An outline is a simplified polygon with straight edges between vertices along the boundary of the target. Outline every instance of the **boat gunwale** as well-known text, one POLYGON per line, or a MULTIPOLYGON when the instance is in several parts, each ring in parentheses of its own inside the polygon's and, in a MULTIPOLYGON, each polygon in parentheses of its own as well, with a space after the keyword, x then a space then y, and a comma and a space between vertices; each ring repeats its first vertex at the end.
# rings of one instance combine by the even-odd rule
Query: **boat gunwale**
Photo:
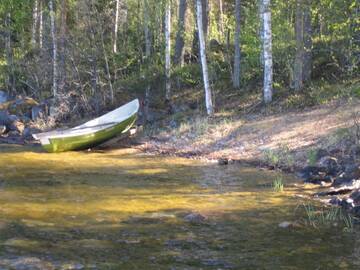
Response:
POLYGON ((121 123, 134 116, 138 112, 139 108, 139 102, 137 98, 119 107, 103 115, 98 117, 78 126, 71 128, 59 131, 53 131, 35 134, 33 134, 33 137, 38 140, 44 139, 51 140, 49 139, 67 138, 81 136, 86 135, 104 130, 111 128, 116 125, 121 123), (136 103, 134 110, 118 121, 105 123, 92 126, 85 126, 90 122, 98 119, 103 117, 104 118, 117 110, 123 109, 130 106, 134 103, 136 103))

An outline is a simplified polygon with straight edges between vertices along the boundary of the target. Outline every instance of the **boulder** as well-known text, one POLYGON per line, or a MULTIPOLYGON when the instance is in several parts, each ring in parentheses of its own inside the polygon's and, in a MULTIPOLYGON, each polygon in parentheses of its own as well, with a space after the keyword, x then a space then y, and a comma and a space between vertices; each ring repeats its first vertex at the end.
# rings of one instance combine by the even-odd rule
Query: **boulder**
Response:
POLYGON ((351 193, 350 198, 353 199, 355 205, 360 205, 360 189, 358 189, 351 193))
POLYGON ((341 170, 341 166, 339 165, 338 161, 335 157, 329 156, 324 156, 317 163, 319 167, 327 168, 326 169, 326 173, 333 176, 337 175, 341 170))
POLYGON ((298 176, 306 180, 315 176, 326 175, 326 168, 317 166, 307 166, 301 170, 298 174, 298 176))
POLYGON ((4 134, 6 131, 6 126, 4 125, 0 125, 0 135, 4 134))
POLYGON ((352 209, 351 213, 356 216, 359 217, 360 217, 360 206, 356 206, 352 209))
POLYGON ((329 156, 329 152, 327 150, 323 149, 318 149, 316 152, 316 159, 317 161, 326 156, 329 156))
POLYGON ((346 165, 345 166, 345 176, 349 178, 356 179, 360 179, 360 168, 359 164, 351 163, 346 165))
POLYGON ((45 107, 40 105, 38 106, 36 106, 32 107, 31 112, 31 119, 34 120, 39 119, 37 118, 42 118, 45 114, 45 107))

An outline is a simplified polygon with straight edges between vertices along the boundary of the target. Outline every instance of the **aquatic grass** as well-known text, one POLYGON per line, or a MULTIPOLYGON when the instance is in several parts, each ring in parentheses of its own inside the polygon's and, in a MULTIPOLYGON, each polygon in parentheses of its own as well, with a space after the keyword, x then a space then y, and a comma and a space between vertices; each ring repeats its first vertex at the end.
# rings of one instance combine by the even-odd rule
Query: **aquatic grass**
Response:
POLYGON ((318 228, 322 226, 336 226, 340 224, 344 232, 352 232, 354 224, 354 218, 346 211, 340 207, 335 206, 329 207, 321 207, 323 208, 316 207, 312 204, 309 203, 307 204, 304 203, 303 206, 306 216, 304 223, 310 225, 311 227, 318 228))
POLYGON ((283 192, 284 188, 284 185, 282 177, 278 177, 274 179, 273 184, 272 186, 274 191, 277 192, 283 192))

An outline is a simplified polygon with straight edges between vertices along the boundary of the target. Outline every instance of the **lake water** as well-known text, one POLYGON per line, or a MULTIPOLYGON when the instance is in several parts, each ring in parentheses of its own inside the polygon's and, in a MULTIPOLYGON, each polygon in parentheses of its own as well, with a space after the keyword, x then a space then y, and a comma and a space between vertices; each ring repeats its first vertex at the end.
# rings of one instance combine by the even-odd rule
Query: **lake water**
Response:
POLYGON ((339 227, 319 228, 298 225, 294 228, 279 228, 279 223, 287 221, 300 223, 306 217, 302 206, 305 200, 295 195, 304 192, 293 184, 301 182, 288 176, 253 168, 235 166, 221 166, 187 159, 149 156, 127 149, 102 152, 72 152, 57 154, 49 154, 36 147, 0 146, 0 269, 92 269, 360 269, 360 244, 357 232, 344 232, 339 227), (281 176, 286 184, 284 192, 274 192, 271 187, 273 180, 281 176), (199 214, 206 220, 189 222, 188 217, 191 213, 195 216, 199 214))

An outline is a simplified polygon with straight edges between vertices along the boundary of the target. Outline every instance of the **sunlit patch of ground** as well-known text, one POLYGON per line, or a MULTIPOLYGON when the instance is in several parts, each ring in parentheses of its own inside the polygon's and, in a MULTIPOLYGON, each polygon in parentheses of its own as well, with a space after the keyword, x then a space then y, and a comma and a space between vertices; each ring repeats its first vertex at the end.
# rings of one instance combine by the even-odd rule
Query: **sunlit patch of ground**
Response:
POLYGON ((250 160, 262 158, 265 150, 276 150, 284 146, 290 151, 295 152, 295 161, 300 163, 306 161, 306 156, 309 149, 322 147, 332 143, 336 136, 338 131, 344 128, 351 128, 354 124, 354 113, 360 112, 360 103, 357 99, 350 102, 335 101, 331 103, 302 111, 290 112, 266 116, 253 113, 240 118, 223 116, 225 112, 221 112, 213 119, 209 120, 205 117, 196 117, 179 123, 177 127, 153 131, 151 138, 141 148, 152 151, 184 155, 197 155, 212 159, 225 158, 244 160, 250 160))

